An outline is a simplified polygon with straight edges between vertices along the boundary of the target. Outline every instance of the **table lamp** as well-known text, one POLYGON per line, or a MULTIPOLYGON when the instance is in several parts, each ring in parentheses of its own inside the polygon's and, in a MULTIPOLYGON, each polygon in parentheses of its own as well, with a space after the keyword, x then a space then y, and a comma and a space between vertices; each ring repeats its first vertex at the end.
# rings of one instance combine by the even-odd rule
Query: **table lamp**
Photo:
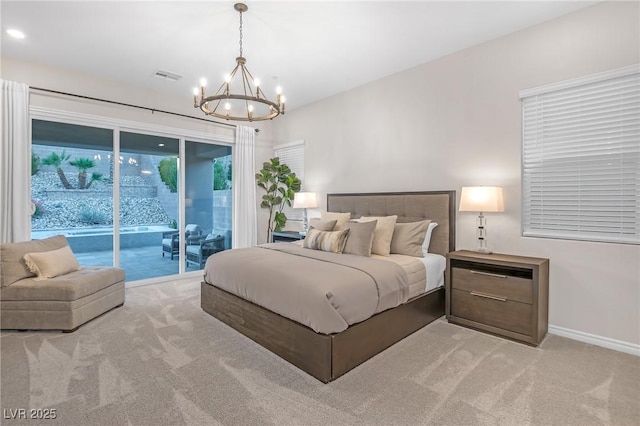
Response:
POLYGON ((503 192, 501 187, 482 187, 463 187, 462 189, 459 210, 461 212, 467 212, 471 211, 480 213, 477 220, 477 229, 478 247, 476 251, 484 253, 491 253, 487 246, 486 236, 487 236, 485 212, 504 212, 503 192))
POLYGON ((308 229, 308 225, 307 208, 317 208, 317 201, 316 194, 312 192, 299 192, 295 193, 293 203, 293 208, 304 208, 303 217, 303 231, 300 232, 301 235, 306 235, 308 229))

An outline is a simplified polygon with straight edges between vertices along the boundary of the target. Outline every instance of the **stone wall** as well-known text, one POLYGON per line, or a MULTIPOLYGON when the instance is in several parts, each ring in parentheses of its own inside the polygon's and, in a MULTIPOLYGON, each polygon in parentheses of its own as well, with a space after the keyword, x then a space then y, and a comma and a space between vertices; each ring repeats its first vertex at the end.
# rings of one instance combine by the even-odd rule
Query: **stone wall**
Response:
MULTIPOLYGON (((102 198, 112 198, 112 190, 80 190, 72 189, 68 190, 64 189, 49 189, 45 191, 47 197, 52 200, 67 199, 102 198)), ((152 198, 157 197, 157 187, 139 185, 141 186, 120 186, 120 197, 123 198, 129 197, 136 198, 152 198)))

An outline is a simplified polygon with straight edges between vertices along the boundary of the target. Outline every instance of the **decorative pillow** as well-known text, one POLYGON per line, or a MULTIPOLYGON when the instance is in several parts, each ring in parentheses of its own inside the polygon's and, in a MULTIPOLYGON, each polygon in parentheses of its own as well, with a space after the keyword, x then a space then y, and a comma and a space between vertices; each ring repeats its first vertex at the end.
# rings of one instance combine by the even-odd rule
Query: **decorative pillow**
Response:
POLYGON ((334 227, 333 231, 340 231, 345 229, 345 224, 349 221, 351 217, 351 213, 321 212, 321 216, 322 220, 338 220, 334 227))
POLYGON ((38 276, 33 280, 43 280, 66 274, 80 269, 79 265, 69 246, 65 246, 55 250, 44 252, 28 253, 23 256, 27 267, 38 276))
POLYGON ((373 221, 360 223, 354 221, 346 223, 346 226, 349 231, 348 237, 344 248, 343 253, 348 254, 352 254, 362 256, 371 256, 372 246, 377 223, 377 220, 373 221))
POLYGON ((336 225, 337 221, 336 219, 330 220, 323 220, 319 218, 311 218, 310 221, 310 227, 312 227, 318 230, 323 231, 332 231, 336 225))
POLYGON ((397 220, 397 215, 381 217, 366 217, 364 216, 357 220, 359 222, 368 222, 377 220, 377 224, 372 245, 372 254, 376 254, 384 256, 389 256, 390 252, 390 247, 395 225, 397 220))
POLYGON ((424 257, 422 248, 426 235, 427 230, 431 221, 429 220, 424 220, 424 221, 404 223, 396 223, 390 247, 390 252, 393 253, 417 257, 424 257))
POLYGON ((428 251, 431 238, 433 229, 438 226, 438 223, 431 221, 426 232, 426 235, 424 241, 422 245, 422 251, 424 256, 426 257, 427 253, 429 253, 429 251, 428 251))
POLYGON ((348 228, 341 231, 322 231, 312 228, 308 232, 305 239, 303 241, 303 247, 311 249, 337 253, 342 253, 349 233, 348 228))

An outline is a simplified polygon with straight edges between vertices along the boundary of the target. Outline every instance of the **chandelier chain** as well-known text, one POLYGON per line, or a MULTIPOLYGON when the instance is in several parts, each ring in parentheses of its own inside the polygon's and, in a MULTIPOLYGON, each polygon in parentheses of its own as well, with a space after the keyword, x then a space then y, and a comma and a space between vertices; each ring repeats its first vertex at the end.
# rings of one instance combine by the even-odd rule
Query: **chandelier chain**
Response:
POLYGON ((240 16, 239 35, 240 35, 239 40, 240 55, 238 56, 242 57, 243 55, 243 49, 242 45, 243 31, 242 32, 243 26, 243 22, 242 13, 240 10, 239 14, 240 16))

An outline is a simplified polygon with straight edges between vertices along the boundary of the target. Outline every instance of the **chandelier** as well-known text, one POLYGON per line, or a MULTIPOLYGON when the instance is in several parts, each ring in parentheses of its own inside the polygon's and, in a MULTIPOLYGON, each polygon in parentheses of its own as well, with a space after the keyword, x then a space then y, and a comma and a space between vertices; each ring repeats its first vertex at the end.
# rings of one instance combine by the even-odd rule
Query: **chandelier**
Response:
POLYGON ((236 65, 232 72, 226 76, 224 81, 213 95, 207 96, 205 92, 206 80, 202 79, 200 89, 194 88, 194 107, 199 108, 207 115, 227 120, 246 121, 259 121, 272 119, 285 112, 285 98, 281 93, 281 87, 276 88, 276 101, 274 102, 268 99, 260 87, 259 79, 254 79, 246 66, 246 58, 243 57, 242 34, 243 25, 242 14, 249 9, 244 3, 236 3, 233 8, 240 14, 239 38, 239 55, 236 59, 236 65))

